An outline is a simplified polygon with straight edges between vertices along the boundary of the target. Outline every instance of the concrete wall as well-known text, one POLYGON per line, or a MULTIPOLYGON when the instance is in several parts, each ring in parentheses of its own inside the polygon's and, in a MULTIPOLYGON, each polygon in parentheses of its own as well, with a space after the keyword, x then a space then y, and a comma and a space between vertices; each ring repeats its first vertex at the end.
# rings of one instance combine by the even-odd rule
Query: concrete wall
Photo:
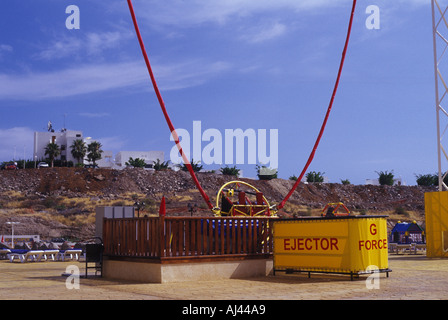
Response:
POLYGON ((254 259, 238 261, 227 261, 205 262, 188 263, 166 264, 146 262, 141 262, 110 260, 105 257, 103 264, 103 277, 111 279, 115 279, 148 283, 161 283, 191 281, 199 281, 227 279, 235 278, 240 279, 265 276, 271 273, 273 269, 273 263, 272 259, 254 259))

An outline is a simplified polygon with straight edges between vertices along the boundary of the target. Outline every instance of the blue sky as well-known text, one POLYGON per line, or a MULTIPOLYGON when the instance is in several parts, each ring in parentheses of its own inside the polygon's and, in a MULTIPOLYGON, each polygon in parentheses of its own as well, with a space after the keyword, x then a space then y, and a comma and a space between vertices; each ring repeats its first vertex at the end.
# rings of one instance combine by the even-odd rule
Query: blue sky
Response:
MULTIPOLYGON (((175 127, 192 131, 193 121, 201 121, 202 129, 215 128, 224 134, 225 129, 279 129, 279 176, 283 178, 300 174, 318 134, 332 91, 345 38, 352 0, 229 0, 225 1, 199 0, 169 0, 163 1, 133 0, 134 6, 148 53, 167 108, 175 127)), ((148 76, 125 0, 91 1, 23 0, 5 2, 0 14, 0 162, 16 158, 32 159, 33 131, 45 131, 49 119, 57 130, 63 127, 80 131, 103 143, 103 150, 164 150, 168 161, 173 143, 148 76), (66 29, 67 5, 77 5, 80 11, 80 29, 66 29)), ((367 1, 358 0, 351 40, 339 89, 327 127, 310 170, 323 172, 333 183, 348 178, 353 184, 363 184, 366 178, 377 178, 375 171, 390 171, 410 184, 415 184, 415 174, 435 173, 437 169, 433 57, 430 0, 367 1), (376 5, 380 10, 380 28, 372 31, 366 27, 366 7, 376 5)), ((238 165, 246 176, 255 176, 255 165, 238 165)), ((208 169, 217 169, 219 165, 209 165, 208 169)))

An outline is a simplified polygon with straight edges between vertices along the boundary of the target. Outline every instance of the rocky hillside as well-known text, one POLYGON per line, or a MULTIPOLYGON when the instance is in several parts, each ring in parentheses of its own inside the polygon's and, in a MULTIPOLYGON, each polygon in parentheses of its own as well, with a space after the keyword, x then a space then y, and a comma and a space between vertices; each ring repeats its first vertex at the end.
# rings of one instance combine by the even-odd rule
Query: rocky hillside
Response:
MULTIPOLYGON (((142 210, 142 214, 157 214, 159 204, 162 196, 166 197, 168 214, 190 214, 187 208, 189 204, 195 208, 194 215, 207 215, 211 214, 187 172, 160 171, 154 172, 137 169, 114 170, 104 169, 45 168, 11 171, 0 171, 0 234, 9 234, 9 228, 3 222, 14 219, 22 223, 16 226, 19 233, 41 234, 42 237, 51 237, 68 236, 84 238, 93 235, 95 207, 101 205, 133 205, 136 201, 145 202, 146 206, 142 210)), ((329 202, 343 202, 352 212, 366 214, 386 213, 394 218, 424 220, 424 193, 436 190, 430 187, 408 186, 377 186, 326 184, 301 184, 280 213, 281 216, 298 216, 319 214, 320 210, 329 202)), ((292 187, 293 182, 281 179, 267 181, 240 179, 253 185, 261 191, 271 203, 279 203, 292 187)), ((221 186, 235 178, 211 173, 198 173, 198 180, 214 204, 216 193, 221 186)))

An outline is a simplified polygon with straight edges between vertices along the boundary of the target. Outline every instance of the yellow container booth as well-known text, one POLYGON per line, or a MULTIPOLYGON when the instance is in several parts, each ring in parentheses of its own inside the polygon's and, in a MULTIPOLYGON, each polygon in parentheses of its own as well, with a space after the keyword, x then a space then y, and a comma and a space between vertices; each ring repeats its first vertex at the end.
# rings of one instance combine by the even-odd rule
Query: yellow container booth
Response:
POLYGON ((367 274, 375 272, 390 272, 388 264, 387 216, 349 216, 334 218, 304 218, 279 220, 274 222, 274 271, 299 272, 312 272, 335 273, 343 273, 352 275, 367 274))
POLYGON ((431 192, 425 193, 425 206, 426 228, 426 247, 427 257, 434 258, 443 258, 448 257, 448 191, 442 192, 431 192))

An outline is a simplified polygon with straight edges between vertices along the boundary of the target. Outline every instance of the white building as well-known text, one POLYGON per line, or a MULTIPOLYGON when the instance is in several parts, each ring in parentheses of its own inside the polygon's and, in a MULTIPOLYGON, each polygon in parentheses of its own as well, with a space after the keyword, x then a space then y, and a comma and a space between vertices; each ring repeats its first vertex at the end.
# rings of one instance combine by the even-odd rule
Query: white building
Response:
MULTIPOLYGON (((72 161, 75 165, 78 160, 74 158, 71 153, 71 146, 75 140, 81 139, 85 142, 86 146, 95 141, 97 141, 89 137, 83 137, 82 131, 68 130, 64 129, 59 132, 55 132, 49 129, 49 132, 34 132, 34 147, 33 160, 37 162, 45 160, 48 157, 45 154, 45 149, 48 143, 55 143, 60 146, 61 153, 57 160, 68 161, 72 161)), ((128 162, 131 157, 134 159, 139 158, 144 160, 146 164, 151 165, 159 158, 162 163, 164 160, 164 151, 122 151, 117 154, 114 160, 113 152, 104 150, 102 154, 102 159, 96 161, 98 167, 120 169, 126 167, 125 163, 128 162)), ((88 160, 84 160, 84 164, 88 164, 88 160)))
MULTIPOLYGON (((56 159, 63 161, 72 161, 75 166, 78 160, 73 157, 71 153, 71 147, 74 141, 79 139, 83 140, 87 147, 91 143, 97 141, 88 137, 84 138, 82 131, 68 130, 64 129, 59 132, 50 131, 46 132, 34 132, 34 147, 33 160, 37 162, 45 160, 48 156, 45 153, 45 149, 48 143, 56 143, 60 147, 61 153, 56 159)), ((97 161, 98 167, 113 167, 113 151, 103 151, 101 160, 97 161)), ((83 164, 88 164, 89 162, 84 158, 83 164)))
MULTIPOLYGON (((96 164, 101 168, 110 168, 110 169, 114 168, 114 162, 113 151, 103 151, 101 159, 96 161, 96 164)), ((84 162, 85 164, 88 163, 86 159, 84 162)))
POLYGON ((121 167, 125 167, 126 165, 125 163, 129 161, 130 158, 137 159, 135 158, 143 159, 147 165, 152 165, 154 161, 160 160, 160 162, 164 162, 164 152, 162 151, 122 151, 118 153, 117 154, 115 158, 115 163, 116 165, 121 167))
POLYGON ((48 157, 45 154, 45 147, 50 143, 55 143, 60 146, 61 153, 58 159, 65 161, 73 161, 74 164, 78 161, 72 157, 70 146, 73 144, 74 140, 80 139, 84 140, 83 136, 82 131, 64 130, 60 132, 34 132, 34 147, 33 160, 38 161, 43 160, 48 157))

